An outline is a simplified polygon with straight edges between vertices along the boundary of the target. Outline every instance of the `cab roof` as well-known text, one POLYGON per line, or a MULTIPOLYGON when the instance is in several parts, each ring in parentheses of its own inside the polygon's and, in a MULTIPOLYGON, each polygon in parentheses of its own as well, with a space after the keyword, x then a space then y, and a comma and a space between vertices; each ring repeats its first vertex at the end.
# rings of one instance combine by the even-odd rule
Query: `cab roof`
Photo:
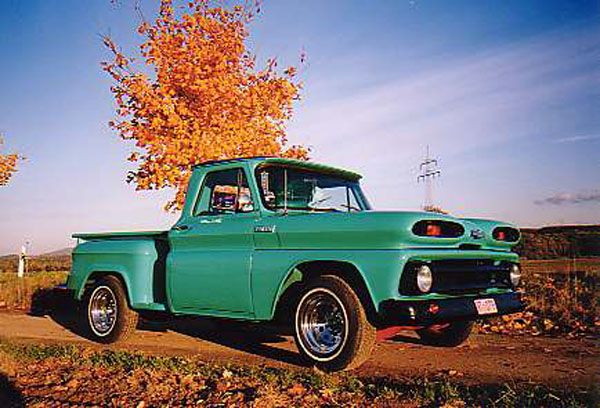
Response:
POLYGON ((315 163, 314 162, 291 159, 265 156, 258 156, 256 157, 246 157, 230 159, 208 161, 195 165, 194 168, 199 168, 211 166, 216 166, 224 164, 237 163, 250 163, 255 166, 271 164, 276 165, 299 168, 336 175, 348 179, 357 181, 363 177, 360 174, 347 170, 331 166, 315 163))

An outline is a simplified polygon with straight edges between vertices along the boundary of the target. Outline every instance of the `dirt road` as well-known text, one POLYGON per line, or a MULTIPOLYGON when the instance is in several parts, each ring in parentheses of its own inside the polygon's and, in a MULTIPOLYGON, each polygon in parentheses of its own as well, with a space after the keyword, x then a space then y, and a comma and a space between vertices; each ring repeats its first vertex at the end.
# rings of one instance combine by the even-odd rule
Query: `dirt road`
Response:
MULTIPOLYGON (((403 333, 393 339, 378 343, 371 359, 359 369, 358 375, 396 377, 445 373, 459 377, 466 382, 489 383, 523 381, 564 386, 569 385, 585 387, 600 377, 600 343, 596 340, 574 340, 533 337, 514 337, 494 335, 473 335, 466 344, 456 348, 441 348, 421 345, 412 332, 403 333)), ((156 354, 181 355, 196 355, 202 360, 222 363, 261 364, 275 366, 299 367, 300 363, 293 341, 290 337, 279 335, 270 328, 260 325, 245 325, 222 321, 178 319, 167 324, 142 324, 140 330, 126 343, 114 347, 156 354)), ((69 320, 45 316, 37 317, 24 314, 0 313, 0 337, 22 342, 59 343, 80 343, 101 348, 76 334, 76 330, 69 320)))

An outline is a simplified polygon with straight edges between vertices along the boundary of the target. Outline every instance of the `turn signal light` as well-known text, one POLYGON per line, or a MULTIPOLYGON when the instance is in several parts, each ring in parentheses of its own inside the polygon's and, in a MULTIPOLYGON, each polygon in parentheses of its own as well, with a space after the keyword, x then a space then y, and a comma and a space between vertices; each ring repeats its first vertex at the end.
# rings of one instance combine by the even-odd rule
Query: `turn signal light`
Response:
POLYGON ((440 236, 441 234, 441 227, 440 225, 432 224, 428 224, 426 228, 426 235, 429 236, 440 236))
POLYGON ((428 219, 426 220, 419 221, 413 225, 412 232, 418 236, 444 238, 456 238, 462 236, 464 233, 464 228, 460 223, 443 220, 432 220, 428 219))
POLYGON ((498 241, 509 242, 517 242, 520 237, 520 233, 516 228, 506 227, 498 227, 493 230, 492 235, 494 239, 498 241))

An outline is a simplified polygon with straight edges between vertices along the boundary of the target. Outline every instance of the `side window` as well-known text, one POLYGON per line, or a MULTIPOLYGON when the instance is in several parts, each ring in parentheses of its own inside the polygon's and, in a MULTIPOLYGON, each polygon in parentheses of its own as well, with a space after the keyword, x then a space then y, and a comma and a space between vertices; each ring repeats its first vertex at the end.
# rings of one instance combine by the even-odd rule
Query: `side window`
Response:
POLYGON ((231 170, 216 171, 207 174, 199 197, 196 204, 194 215, 216 215, 221 214, 250 212, 254 210, 254 207, 247 179, 242 169, 229 169, 231 170))

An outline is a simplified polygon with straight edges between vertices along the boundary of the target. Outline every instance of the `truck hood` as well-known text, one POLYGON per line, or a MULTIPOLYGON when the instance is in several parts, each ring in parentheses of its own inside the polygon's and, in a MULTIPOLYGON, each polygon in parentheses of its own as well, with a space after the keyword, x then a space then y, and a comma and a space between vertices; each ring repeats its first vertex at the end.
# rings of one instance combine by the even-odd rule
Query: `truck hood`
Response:
POLYGON ((291 213, 287 215, 277 215, 276 228, 280 247, 291 249, 391 249, 414 248, 461 248, 508 251, 518 242, 506 242, 495 240, 492 235, 493 230, 499 226, 517 228, 510 224, 498 221, 467 218, 462 219, 446 215, 424 212, 384 211, 365 211, 346 213, 339 212, 323 213, 291 213), (447 221, 459 224, 464 228, 464 232, 460 237, 448 238, 417 236, 413 231, 413 227, 418 221, 431 220, 447 221))

